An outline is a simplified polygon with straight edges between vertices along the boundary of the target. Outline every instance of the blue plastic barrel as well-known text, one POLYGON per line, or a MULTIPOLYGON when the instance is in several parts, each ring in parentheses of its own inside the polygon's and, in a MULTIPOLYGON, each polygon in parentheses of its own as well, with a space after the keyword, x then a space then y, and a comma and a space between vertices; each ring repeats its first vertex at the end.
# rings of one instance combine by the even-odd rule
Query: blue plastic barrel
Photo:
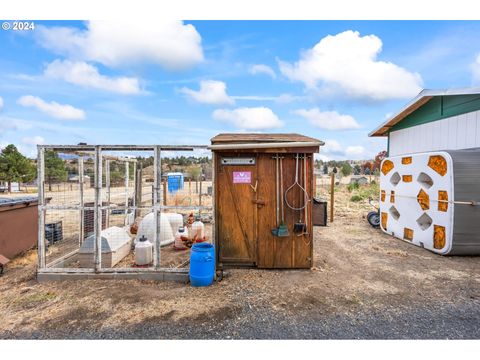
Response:
POLYGON ((204 286, 208 286, 212 284, 214 278, 215 270, 215 256, 214 245, 207 243, 197 243, 192 246, 190 257, 190 265, 189 276, 191 285, 197 287, 204 286))

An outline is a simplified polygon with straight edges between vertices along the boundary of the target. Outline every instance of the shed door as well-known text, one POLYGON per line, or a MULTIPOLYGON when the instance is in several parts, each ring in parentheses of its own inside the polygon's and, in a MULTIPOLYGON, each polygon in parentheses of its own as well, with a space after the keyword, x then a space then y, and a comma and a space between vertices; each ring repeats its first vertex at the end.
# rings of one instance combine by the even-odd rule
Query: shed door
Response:
POLYGON ((227 263, 245 263, 254 264, 256 261, 256 197, 255 188, 257 176, 257 170, 256 165, 223 165, 219 162, 217 185, 217 206, 219 249, 219 261, 227 263))

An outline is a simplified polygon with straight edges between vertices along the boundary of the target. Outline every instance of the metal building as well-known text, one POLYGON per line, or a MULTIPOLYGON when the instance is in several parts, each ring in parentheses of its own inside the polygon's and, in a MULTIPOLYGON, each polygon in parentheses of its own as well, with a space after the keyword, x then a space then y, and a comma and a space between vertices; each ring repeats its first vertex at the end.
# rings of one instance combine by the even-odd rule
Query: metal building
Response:
POLYGON ((480 87, 471 88, 436 90, 424 90, 396 114, 383 123, 368 135, 374 137, 388 137, 388 155, 393 156, 405 154, 449 149, 454 150, 480 147, 480 87))
POLYGON ((480 88, 462 88, 464 89, 424 90, 395 115, 375 129, 369 136, 388 136, 388 158, 384 159, 381 165, 380 192, 381 227, 384 232, 411 243, 443 255, 467 255, 480 253, 480 231, 477 219, 480 214, 480 183, 478 179, 480 175, 480 88))

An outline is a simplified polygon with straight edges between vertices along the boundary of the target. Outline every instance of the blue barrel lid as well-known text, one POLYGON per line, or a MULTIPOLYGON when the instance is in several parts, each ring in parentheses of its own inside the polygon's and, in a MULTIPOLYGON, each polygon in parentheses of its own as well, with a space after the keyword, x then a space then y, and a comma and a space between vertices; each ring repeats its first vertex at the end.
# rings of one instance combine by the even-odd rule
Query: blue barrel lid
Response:
POLYGON ((192 250, 198 251, 202 251, 207 252, 205 251, 210 251, 214 248, 213 244, 202 242, 204 243, 196 243, 192 246, 192 250))

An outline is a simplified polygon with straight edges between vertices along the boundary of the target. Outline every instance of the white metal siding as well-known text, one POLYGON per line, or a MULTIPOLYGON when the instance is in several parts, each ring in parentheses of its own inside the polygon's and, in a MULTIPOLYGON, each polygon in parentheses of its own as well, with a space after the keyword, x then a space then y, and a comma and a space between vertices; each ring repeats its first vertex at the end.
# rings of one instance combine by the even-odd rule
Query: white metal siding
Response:
POLYGON ((400 130, 394 131, 390 133, 389 156, 393 156, 405 154, 430 151, 464 149, 469 148, 480 147, 480 110, 456 116, 455 116, 400 130))

